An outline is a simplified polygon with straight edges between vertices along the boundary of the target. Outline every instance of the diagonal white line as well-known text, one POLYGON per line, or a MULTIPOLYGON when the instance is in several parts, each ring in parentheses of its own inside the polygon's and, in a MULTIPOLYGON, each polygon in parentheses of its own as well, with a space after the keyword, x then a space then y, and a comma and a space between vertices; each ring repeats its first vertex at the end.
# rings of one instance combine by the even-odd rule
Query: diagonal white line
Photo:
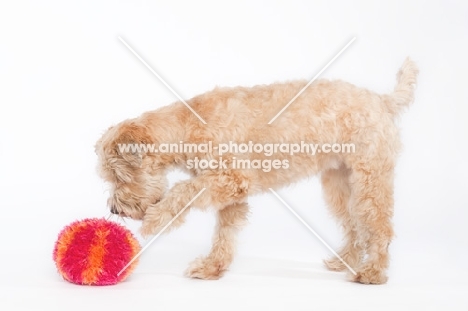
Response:
POLYGON ((306 86, 301 89, 278 113, 267 123, 271 124, 293 103, 314 81, 339 57, 354 41, 355 41, 356 37, 353 37, 332 59, 309 81, 306 86))
POLYGON ((117 275, 118 276, 130 266, 147 248, 165 231, 193 202, 207 189, 203 188, 195 197, 190 200, 187 204, 180 212, 175 215, 173 219, 160 230, 158 234, 157 234, 139 251, 129 262, 129 263, 120 270, 117 275))
POLYGON ((124 39, 119 36, 119 40, 140 60, 160 81, 162 83, 187 107, 202 123, 206 125, 207 124, 204 120, 204 119, 200 117, 196 111, 186 103, 187 102, 173 90, 171 86, 170 86, 162 79, 160 75, 151 68, 141 56, 136 53, 133 49, 124 39))
POLYGON ((341 261, 346 267, 349 270, 355 275, 357 275, 357 274, 341 257, 317 234, 315 230, 314 230, 296 213, 279 195, 271 188, 268 189, 281 201, 279 202, 283 203, 283 205, 287 207, 298 220, 310 231, 314 234, 319 241, 341 261))

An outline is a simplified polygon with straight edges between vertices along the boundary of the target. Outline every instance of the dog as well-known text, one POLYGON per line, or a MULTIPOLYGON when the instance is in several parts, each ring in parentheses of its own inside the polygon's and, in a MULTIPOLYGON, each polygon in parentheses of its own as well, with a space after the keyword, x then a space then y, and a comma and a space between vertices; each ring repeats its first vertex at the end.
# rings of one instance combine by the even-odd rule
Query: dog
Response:
POLYGON ((192 262, 186 272, 189 277, 204 279, 219 279, 228 268, 234 257, 236 235, 246 222, 249 211, 248 196, 283 187, 312 175, 320 175, 326 203, 344 231, 344 246, 337 252, 339 256, 324 261, 329 270, 341 271, 346 269, 345 261, 355 272, 347 274, 352 281, 368 284, 381 284, 386 282, 389 263, 388 248, 393 236, 392 218, 394 205, 393 188, 395 162, 401 146, 398 128, 394 121, 400 113, 413 102, 418 69, 414 62, 407 57, 399 71, 394 91, 387 94, 378 94, 343 81, 316 80, 306 88, 307 80, 250 87, 218 88, 183 102, 176 102, 110 127, 97 142, 95 147, 98 158, 98 170, 101 177, 111 185, 108 203, 112 213, 142 221, 141 232, 143 236, 155 234, 172 221, 169 230, 182 225, 187 214, 192 206, 202 209, 213 208, 218 216, 211 250, 208 255, 192 262), (198 150, 181 148, 164 152, 153 152, 137 149, 122 151, 124 145, 166 147, 184 143, 215 146, 234 146, 234 142, 248 146, 297 146, 307 141, 320 145, 353 143, 355 150, 349 153, 319 152, 312 154, 308 152, 291 153, 288 149, 281 149, 272 154, 232 150, 224 152, 216 148, 198 150), (169 190, 166 174, 175 167, 190 173, 190 179, 178 182, 169 190), (193 163, 213 163, 219 160, 221 164, 216 168, 195 167, 193 163), (253 162, 251 167, 234 167, 239 160, 253 162), (285 110, 281 111, 303 88, 302 92, 285 110), (274 169, 265 169, 264 164, 274 162, 274 169))

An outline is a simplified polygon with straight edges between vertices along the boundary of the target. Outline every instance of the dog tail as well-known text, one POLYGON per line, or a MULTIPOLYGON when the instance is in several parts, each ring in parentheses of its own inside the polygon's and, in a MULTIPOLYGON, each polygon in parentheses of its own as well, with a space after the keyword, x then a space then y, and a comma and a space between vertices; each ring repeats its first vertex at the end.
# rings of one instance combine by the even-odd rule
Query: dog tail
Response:
POLYGON ((406 58, 406 59, 397 74, 397 83, 394 89, 394 92, 386 96, 384 101, 387 107, 388 111, 394 115, 398 115, 402 109, 407 107, 413 102, 414 98, 414 92, 416 84, 419 71, 417 66, 410 58, 406 58))

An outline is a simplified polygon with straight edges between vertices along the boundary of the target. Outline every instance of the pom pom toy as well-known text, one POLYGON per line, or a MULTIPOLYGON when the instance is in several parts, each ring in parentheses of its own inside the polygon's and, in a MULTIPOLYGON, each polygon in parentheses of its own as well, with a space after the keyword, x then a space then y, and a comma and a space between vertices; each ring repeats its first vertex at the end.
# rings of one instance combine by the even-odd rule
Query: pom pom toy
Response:
POLYGON ((74 222, 64 228, 60 233, 54 247, 53 258, 57 267, 58 271, 64 279, 72 283, 83 285, 112 285, 122 281, 128 277, 137 265, 137 259, 121 273, 121 270, 137 255, 141 248, 139 243, 130 231, 124 227, 116 223, 103 219, 93 218, 74 222))

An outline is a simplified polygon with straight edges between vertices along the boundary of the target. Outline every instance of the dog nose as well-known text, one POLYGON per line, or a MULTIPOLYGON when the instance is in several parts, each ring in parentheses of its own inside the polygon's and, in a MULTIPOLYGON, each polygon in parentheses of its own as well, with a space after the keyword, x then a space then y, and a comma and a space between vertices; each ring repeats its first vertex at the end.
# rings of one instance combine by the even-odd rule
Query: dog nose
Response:
POLYGON ((113 205, 111 208, 111 213, 114 214, 118 215, 119 213, 113 205))

